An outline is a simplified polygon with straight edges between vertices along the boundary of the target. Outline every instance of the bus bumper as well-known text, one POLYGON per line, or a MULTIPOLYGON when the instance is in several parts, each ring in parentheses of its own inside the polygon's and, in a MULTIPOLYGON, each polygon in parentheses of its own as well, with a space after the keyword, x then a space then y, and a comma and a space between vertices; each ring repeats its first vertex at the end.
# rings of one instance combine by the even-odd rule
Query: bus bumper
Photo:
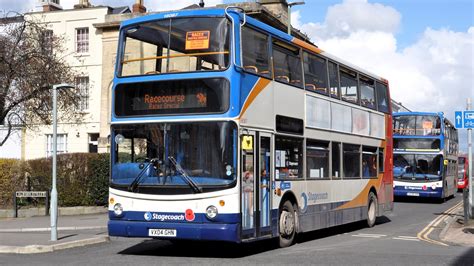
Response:
POLYGON ((419 197, 438 198, 442 198, 443 196, 442 188, 437 188, 433 190, 429 188, 425 190, 418 190, 404 189, 404 187, 397 187, 397 185, 394 189, 394 196, 399 197, 419 197))
POLYGON ((240 224, 196 223, 174 223, 152 222, 131 221, 117 220, 109 220, 108 225, 108 230, 109 236, 134 237, 140 237, 144 238, 149 237, 149 229, 176 229, 176 237, 153 237, 153 238, 170 240, 175 239, 200 240, 223 241, 240 243, 240 224))

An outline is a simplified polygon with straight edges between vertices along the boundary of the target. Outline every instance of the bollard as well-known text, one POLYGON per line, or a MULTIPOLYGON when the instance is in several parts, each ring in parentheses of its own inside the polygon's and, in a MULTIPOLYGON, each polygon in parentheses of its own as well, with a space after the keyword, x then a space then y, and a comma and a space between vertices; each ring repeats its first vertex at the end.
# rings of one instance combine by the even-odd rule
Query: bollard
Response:
POLYGON ((464 226, 468 226, 469 222, 469 196, 468 189, 466 186, 463 190, 463 198, 464 216, 464 226))
POLYGON ((18 212, 17 203, 16 192, 13 192, 13 200, 14 214, 14 218, 18 218, 18 212))

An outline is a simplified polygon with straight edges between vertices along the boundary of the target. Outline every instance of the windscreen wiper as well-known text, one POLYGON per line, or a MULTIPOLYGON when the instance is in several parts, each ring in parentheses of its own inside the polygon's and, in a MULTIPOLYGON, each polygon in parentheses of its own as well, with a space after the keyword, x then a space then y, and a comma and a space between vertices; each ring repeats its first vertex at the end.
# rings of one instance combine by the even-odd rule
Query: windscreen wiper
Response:
POLYGON ((195 193, 202 193, 202 188, 197 185, 186 173, 179 163, 176 160, 173 156, 169 156, 168 158, 170 162, 174 165, 176 169, 180 174, 185 182, 192 188, 195 193))
POLYGON ((159 159, 155 158, 151 158, 149 164, 144 167, 140 173, 139 173, 128 187, 128 191, 133 192, 135 192, 142 178, 147 170, 150 166, 151 165, 155 166, 155 164, 159 162, 159 159))

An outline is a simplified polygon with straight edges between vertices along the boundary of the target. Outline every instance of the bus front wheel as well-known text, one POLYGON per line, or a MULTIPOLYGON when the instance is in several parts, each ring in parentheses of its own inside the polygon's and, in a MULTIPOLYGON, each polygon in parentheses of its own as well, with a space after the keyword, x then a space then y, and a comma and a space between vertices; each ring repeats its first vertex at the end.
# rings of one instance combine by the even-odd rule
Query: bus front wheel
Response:
POLYGON ((368 198, 368 204, 367 223, 368 227, 373 227, 375 224, 377 215, 378 201, 376 195, 372 192, 370 192, 368 198))
POLYGON ((279 229, 280 233, 279 240, 279 245, 281 248, 290 246, 293 242, 295 237, 296 229, 295 218, 295 214, 293 206, 290 201, 286 201, 282 206, 280 211, 279 222, 279 229))

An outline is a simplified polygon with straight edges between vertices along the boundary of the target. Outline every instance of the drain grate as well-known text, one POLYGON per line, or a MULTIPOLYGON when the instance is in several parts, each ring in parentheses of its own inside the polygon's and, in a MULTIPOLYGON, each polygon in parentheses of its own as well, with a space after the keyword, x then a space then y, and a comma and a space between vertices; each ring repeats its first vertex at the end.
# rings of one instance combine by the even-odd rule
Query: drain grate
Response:
POLYGON ((474 228, 464 228, 462 231, 467 234, 474 234, 474 228))

